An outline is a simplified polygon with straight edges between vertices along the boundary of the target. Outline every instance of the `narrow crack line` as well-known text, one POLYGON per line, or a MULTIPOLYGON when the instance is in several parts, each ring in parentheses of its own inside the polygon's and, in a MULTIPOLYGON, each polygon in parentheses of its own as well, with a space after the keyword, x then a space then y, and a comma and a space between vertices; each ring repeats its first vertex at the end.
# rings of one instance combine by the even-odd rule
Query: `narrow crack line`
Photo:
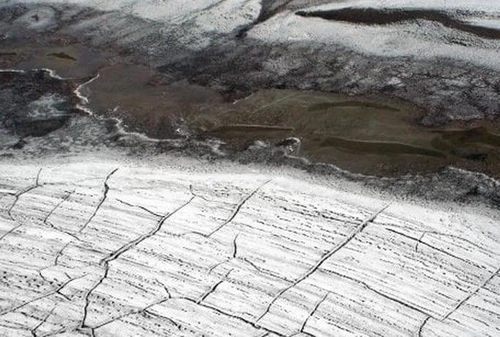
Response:
POLYGON ((237 253, 238 249, 237 245, 237 241, 239 234, 238 232, 235 237, 233 241, 233 245, 232 258, 237 258, 237 253))
POLYGON ((473 261, 467 260, 456 255, 450 253, 445 250, 431 245, 423 241, 421 241, 421 238, 419 239, 406 234, 395 230, 390 228, 386 228, 387 231, 397 234, 414 241, 417 241, 417 246, 419 243, 428 247, 432 249, 440 252, 451 257, 459 260, 463 262, 477 267, 480 268, 481 266, 473 261))
POLYGON ((172 299, 172 297, 171 293, 167 287, 161 282, 157 279, 154 280, 165 290, 166 294, 167 292, 168 299, 172 299))
POLYGON ((72 301, 68 296, 64 294, 59 290, 60 291, 55 292, 69 302, 73 302, 72 301))
POLYGON ((424 237, 427 233, 428 232, 423 232, 420 237, 419 237, 415 246, 415 252, 418 252, 418 249, 420 242, 421 244, 424 237))
POLYGON ((424 231, 420 237, 419 238, 419 242, 417 242, 417 244, 415 248, 416 252, 418 249, 418 244, 422 242, 424 236, 432 234, 439 236, 443 236, 452 238, 460 240, 469 244, 479 249, 484 250, 485 250, 485 247, 465 238, 462 237, 458 235, 444 233, 437 231, 424 231))
POLYGON ((268 305, 263 313, 257 318, 257 323, 269 312, 271 308, 278 299, 285 293, 289 290, 296 286, 309 277, 321 267, 321 265, 338 251, 344 247, 349 243, 371 223, 376 219, 378 215, 385 211, 391 204, 386 205, 365 220, 349 235, 339 244, 322 256, 320 260, 313 266, 303 275, 297 279, 291 284, 285 288, 281 289, 278 293, 268 305))
POLYGON ((114 199, 117 201, 120 203, 121 203, 130 207, 138 208, 145 211, 150 214, 152 215, 160 218, 164 216, 162 215, 152 211, 147 208, 143 206, 132 204, 119 199, 114 199))
POLYGON ((197 302, 197 304, 199 304, 203 302, 206 298, 216 291, 219 286, 224 282, 226 281, 233 269, 231 269, 231 270, 227 272, 223 278, 218 282, 213 285, 205 294, 203 294, 197 302))
POLYGON ((150 309, 147 309, 143 311, 143 314, 147 314, 147 315, 161 319, 166 320, 176 327, 180 331, 182 327, 183 326, 172 319, 168 317, 155 313, 151 312, 150 309))
POLYGON ((89 300, 91 295, 97 288, 107 277, 109 270, 109 263, 117 259, 124 253, 130 249, 135 247, 146 239, 151 237, 161 230, 164 223, 170 218, 185 207, 189 205, 193 201, 194 197, 191 197, 189 200, 176 209, 170 213, 162 217, 158 222, 154 229, 148 233, 139 237, 136 239, 126 244, 100 261, 100 265, 103 266, 104 270, 103 274, 97 282, 87 292, 85 296, 85 303, 82 317, 80 325, 80 328, 86 328, 85 322, 88 314, 88 308, 90 304, 89 300))
POLYGON ((75 192, 75 190, 74 190, 70 192, 54 207, 52 209, 46 216, 43 221, 44 224, 53 228, 56 229, 54 225, 48 221, 49 219, 58 208, 72 196, 75 192))
POLYGON ((35 184, 36 186, 40 186, 39 179, 40 181, 40 177, 42 170, 42 168, 40 168, 37 174, 35 184))
POLYGON ((41 167, 38 172, 35 180, 35 184, 28 187, 18 192, 14 195, 15 199, 12 203, 7 212, 11 220, 15 220, 12 214, 12 212, 14 208, 18 202, 21 196, 41 186, 39 182, 40 180, 40 176, 42 171, 41 167))
POLYGON ((197 197, 207 202, 213 202, 213 201, 199 194, 194 191, 194 188, 192 184, 190 184, 189 187, 190 192, 192 195, 193 196, 197 197))
POLYGON ((422 321, 421 325, 420 325, 416 335, 417 337, 421 337, 422 335, 422 334, 424 327, 431 318, 429 315, 428 317, 427 317, 422 321))
POLYGON ((224 260, 215 264, 211 267, 210 268, 209 267, 208 274, 211 274, 215 269, 224 264, 231 261, 232 259, 230 258, 228 258, 224 260))
POLYGON ((213 237, 210 237, 206 234, 202 233, 198 231, 190 231, 182 233, 175 233, 164 231, 165 235, 167 235, 171 237, 179 238, 183 238, 189 236, 196 236, 200 237, 204 239, 210 240, 219 245, 224 246, 222 245, 226 244, 217 239, 213 237))
POLYGON ((247 258, 245 257, 238 257, 238 259, 249 265, 257 271, 264 274, 267 274, 259 267, 253 262, 247 258))
POLYGON ((82 241, 79 237, 72 233, 68 231, 59 229, 60 232, 72 237, 75 240, 80 242, 82 241))
POLYGON ((308 332, 303 332, 301 333, 309 337, 316 337, 316 336, 308 332))
POLYGON ((9 235, 14 232, 19 228, 23 226, 24 224, 22 223, 12 228, 1 236, 0 238, 0 242, 2 240, 9 235))
POLYGON ((269 312, 271 308, 278 299, 286 292, 298 284, 299 283, 295 282, 290 285, 280 290, 278 293, 272 300, 268 305, 263 313, 257 318, 256 322, 258 322, 269 312))
POLYGON ((271 330, 273 329, 263 327, 257 323, 236 315, 228 313, 216 307, 210 305, 203 302, 199 303, 195 300, 188 297, 178 297, 174 299, 187 301, 200 306, 207 309, 214 311, 226 317, 235 319, 248 325, 249 325, 258 330, 262 330, 268 333, 274 334, 280 337, 287 337, 281 333, 277 331, 271 330))
POLYGON ((209 268, 208 274, 211 274, 213 271, 214 270, 220 266, 233 260, 234 259, 238 259, 237 256, 237 242, 236 242, 239 235, 239 233, 238 233, 233 240, 232 245, 232 251, 231 256, 222 261, 215 264, 213 266, 209 268))
POLYGON ((44 281, 45 282, 49 283, 49 282, 42 273, 43 269, 39 269, 41 270, 37 270, 37 271, 39 275, 44 281))
POLYGON ((324 301, 326 301, 327 298, 330 293, 328 292, 316 303, 314 307, 311 311, 308 316, 303 323, 299 331, 300 333, 304 333, 304 331, 306 327, 309 320, 314 316, 316 312, 324 301))
POLYGON ((463 305, 472 297, 475 295, 482 289, 500 272, 500 268, 493 272, 485 281, 484 279, 483 283, 478 286, 474 291, 470 293, 460 301, 444 316, 442 320, 446 320, 447 319, 463 305))
MULTIPOLYGON (((247 264, 253 268, 257 271, 263 274, 269 275, 280 279, 287 280, 284 278, 282 278, 266 272, 251 261, 248 258, 244 257, 238 257, 237 259, 247 264)), ((293 282, 292 280, 291 282, 293 282)))
POLYGON ((86 319, 88 314, 88 308, 90 304, 90 300, 89 302, 90 297, 95 290, 106 278, 108 274, 109 270, 109 266, 106 264, 104 267, 103 274, 86 293, 84 298, 85 302, 83 309, 82 319, 81 319, 79 327, 80 328, 82 329, 87 327, 85 324, 86 319))
POLYGON ((206 236, 210 237, 216 233, 234 220, 234 219, 240 211, 243 206, 257 193, 266 185, 270 183, 272 179, 266 181, 255 189, 239 202, 236 207, 231 216, 222 224, 216 228, 210 233, 206 236))
POLYGON ((128 312, 108 319, 99 323, 98 323, 92 327, 91 328, 95 330, 99 329, 107 325, 124 318, 132 315, 139 314, 145 311, 146 311, 152 307, 163 303, 172 298, 170 297, 164 297, 162 298, 157 300, 147 305, 146 307, 138 309, 133 310, 128 312))
POLYGON ((46 225, 61 233, 65 234, 72 237, 75 240, 81 242, 82 240, 77 236, 69 231, 59 228, 55 226, 51 223, 49 222, 50 223, 46 223, 46 225))
POLYGON ((257 271, 265 275, 271 276, 271 277, 282 280, 289 283, 293 283, 294 281, 273 273, 272 272, 268 272, 259 267, 253 262, 247 258, 245 257, 237 257, 236 259, 243 262, 247 264, 257 271))
POLYGON ((140 291, 141 292, 149 293, 149 291, 145 288, 141 285, 143 284, 137 284, 131 280, 127 279, 122 281, 128 286, 136 289, 140 291))
POLYGON ((5 311, 0 312, 0 316, 13 312, 25 306, 35 302, 39 300, 50 296, 56 293, 61 290, 69 284, 74 281, 78 279, 80 279, 88 275, 86 273, 85 275, 70 279, 65 282, 59 286, 55 289, 51 291, 37 297, 31 300, 23 302, 23 303, 16 306, 12 308, 4 310, 5 311))
POLYGON ((163 225, 167 220, 187 206, 193 201, 194 197, 191 197, 189 200, 170 213, 161 217, 154 229, 148 233, 144 234, 124 245, 117 250, 112 253, 105 258, 101 260, 100 264, 106 264, 118 258, 123 254, 132 248, 135 247, 145 240, 153 236, 161 230, 163 225))
POLYGON ((361 285, 365 288, 373 292, 378 295, 387 299, 391 301, 399 304, 407 308, 417 312, 427 317, 428 316, 432 318, 437 319, 435 317, 419 308, 405 302, 397 298, 393 297, 378 290, 372 287, 365 282, 349 276, 330 270, 326 271, 326 273, 333 274, 340 277, 351 281, 361 285))
POLYGON ((89 224, 90 224, 97 214, 101 207, 107 199, 107 195, 109 191, 109 187, 108 182, 111 177, 118 171, 118 168, 116 168, 107 175, 104 181, 103 186, 103 194, 92 215, 91 216, 84 225, 80 228, 79 233, 86 229, 89 224))
POLYGON ((32 329, 31 328, 31 333, 33 337, 37 337, 37 333, 36 333, 39 328, 45 323, 46 323, 48 319, 52 314, 56 308, 57 307, 53 307, 47 315, 32 329))
POLYGON ((223 245, 223 243, 215 238, 213 237, 209 237, 208 234, 203 233, 198 231, 190 231, 183 233, 179 234, 171 233, 166 233, 169 235, 175 237, 184 237, 192 235, 201 237, 205 239, 209 239, 221 245, 223 245))
POLYGON ((70 241, 64 245, 57 253, 54 260, 54 266, 57 266, 59 262, 59 259, 63 256, 64 252, 64 250, 73 242, 71 241, 70 241))

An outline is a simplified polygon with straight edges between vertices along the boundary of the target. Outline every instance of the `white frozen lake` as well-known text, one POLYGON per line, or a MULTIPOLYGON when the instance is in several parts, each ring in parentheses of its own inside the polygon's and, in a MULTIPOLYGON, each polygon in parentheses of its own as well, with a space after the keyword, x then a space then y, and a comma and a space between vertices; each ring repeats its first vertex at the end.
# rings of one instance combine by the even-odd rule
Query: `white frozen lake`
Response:
POLYGON ((364 189, 352 183, 307 175, 296 171, 222 164, 213 165, 193 160, 166 157, 148 163, 107 153, 33 160, 2 161, 0 167, 0 336, 402 336, 498 336, 500 331, 500 228, 498 213, 485 209, 403 200, 364 189))

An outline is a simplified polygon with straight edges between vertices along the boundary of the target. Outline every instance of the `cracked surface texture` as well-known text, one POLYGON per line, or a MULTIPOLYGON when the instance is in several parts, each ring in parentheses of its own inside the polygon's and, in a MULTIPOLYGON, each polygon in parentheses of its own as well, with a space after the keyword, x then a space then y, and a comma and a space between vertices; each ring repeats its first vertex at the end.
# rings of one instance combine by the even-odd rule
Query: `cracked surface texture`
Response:
POLYGON ((204 164, 182 166, 173 158, 153 164, 127 160, 64 158, 15 163, 3 162, 0 169, 0 336, 343 336, 497 336, 500 332, 500 231, 497 213, 450 204, 433 206, 376 195, 362 188, 342 187, 342 182, 325 182, 328 178, 300 179, 292 174, 285 177, 268 169, 236 166, 209 168, 204 164))

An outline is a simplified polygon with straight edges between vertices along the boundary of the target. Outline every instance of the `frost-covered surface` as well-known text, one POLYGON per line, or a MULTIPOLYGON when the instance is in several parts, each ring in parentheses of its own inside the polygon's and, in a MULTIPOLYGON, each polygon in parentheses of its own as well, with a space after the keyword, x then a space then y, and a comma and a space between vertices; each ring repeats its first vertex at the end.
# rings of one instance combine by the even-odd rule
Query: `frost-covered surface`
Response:
POLYGON ((497 18, 480 18, 473 20, 469 21, 470 24, 477 25, 477 26, 493 28, 499 30, 500 30, 500 17, 495 17, 497 18))
MULTIPOLYGON (((198 14, 202 11, 216 11, 220 14, 226 13, 227 14, 236 11, 251 7, 255 7, 259 8, 257 0, 233 0, 229 1, 221 0, 199 0, 187 2, 183 0, 170 0, 166 1, 156 0, 116 0, 112 1, 108 0, 77 0, 70 3, 74 5, 86 6, 105 11, 121 11, 125 13, 148 19, 159 21, 173 20, 178 23, 198 14)), ((4 1, 5 5, 10 5, 18 3, 30 3, 34 4, 39 3, 46 4, 50 3, 59 4, 68 4, 67 0, 28 0, 22 1, 9 0, 4 1)), ((239 13, 240 17, 249 13, 239 13)), ((224 18, 219 19, 224 20, 224 18)))
MULTIPOLYGON (((387 25, 372 25, 356 24, 339 21, 330 21, 318 18, 302 17, 295 15, 295 12, 283 12, 250 31, 249 36, 253 38, 282 43, 291 42, 320 42, 326 44, 334 44, 343 45, 358 52, 365 54, 388 57, 416 57, 420 59, 451 58, 457 60, 464 60, 473 64, 485 67, 500 69, 499 54, 500 43, 498 39, 491 39, 475 36, 470 33, 450 28, 430 20, 413 20, 387 25)), ((500 4, 491 2, 452 1, 343 1, 314 7, 305 7, 304 11, 324 11, 351 8, 403 9, 408 10, 431 10, 447 12, 452 17, 456 16, 475 25, 498 29, 500 25, 500 4)))
POLYGON ((327 9, 349 7, 362 7, 385 8, 420 8, 444 10, 457 9, 476 11, 500 11, 500 3, 488 0, 349 0, 345 1, 334 1, 317 8, 327 9))
POLYGON ((360 336, 498 336, 500 329, 500 231, 498 212, 447 204, 433 205, 399 200, 370 191, 346 182, 263 168, 228 165, 223 168, 177 158, 157 158, 151 163, 125 159, 109 159, 112 154, 51 158, 28 162, 3 160, 0 169, 0 295, 0 336, 360 336))
MULTIPOLYGON (((173 0, 168 1, 150 0, 146 1, 132 0, 80 0, 71 2, 74 5, 93 8, 102 11, 117 11, 123 14, 154 21, 171 26, 182 26, 185 30, 184 43, 192 48, 206 47, 211 41, 210 34, 228 34, 240 28, 257 23, 263 7, 270 7, 284 12, 270 20, 257 25, 250 33, 249 37, 270 42, 310 41, 323 43, 344 45, 359 52, 380 56, 415 56, 425 59, 439 57, 448 57, 473 63, 478 65, 500 69, 498 50, 500 46, 499 41, 480 38, 430 22, 409 22, 384 27, 347 24, 340 22, 330 22, 320 19, 302 18, 295 15, 295 9, 312 10, 327 10, 347 8, 408 9, 423 9, 441 11, 456 15, 456 11, 460 11, 460 16, 470 22, 484 22, 484 15, 492 15, 487 20, 487 27, 498 28, 500 5, 497 1, 433 0, 424 1, 408 0, 382 1, 370 0, 332 1, 275 1, 275 4, 264 6, 258 0, 201 0, 195 1, 173 0), (453 42, 457 40, 462 41, 459 45, 453 42)), ((31 24, 33 29, 49 28, 56 24, 56 13, 48 7, 37 10, 41 19, 31 24)), ((12 0, 3 2, 5 6, 21 3, 32 4, 68 4, 63 0, 29 0, 17 1, 12 0)), ((30 23, 33 12, 20 19, 30 23)))
MULTIPOLYGON (((0 2, 0 36, 4 45, 18 48, 21 40, 27 45, 43 49, 50 45, 57 48, 69 41, 79 43, 91 48, 92 52, 74 55, 84 66, 65 69, 71 73, 89 69, 88 76, 94 76, 101 61, 95 63, 93 54, 102 53, 98 59, 106 59, 112 64, 139 64, 165 75, 173 81, 185 80, 225 93, 233 94, 239 98, 263 88, 281 88, 345 93, 355 95, 381 93, 416 104, 427 111, 422 123, 434 126, 457 120, 495 119, 499 113, 500 31, 498 27, 500 8, 498 1, 408 1, 246 0, 155 1, 119 0, 114 1, 10 0, 0 2), (353 22, 298 15, 315 11, 345 10, 349 8, 374 10, 389 22, 353 22), (397 11, 428 11, 407 20, 393 20, 397 11)), ((56 63, 53 59, 42 61, 35 54, 22 61, 21 55, 5 57, 5 68, 28 69, 40 67, 39 62, 56 63)), ((351 15, 354 21, 359 13, 351 15)), ((7 55, 13 51, 7 47, 7 55)))
MULTIPOLYGON (((184 42, 194 48, 198 48, 209 43, 210 39, 208 34, 214 34, 229 33, 239 27, 249 24, 258 18, 260 10, 259 0, 202 0, 196 1, 174 0, 165 1, 155 0, 119 0, 115 1, 103 0, 90 1, 85 0, 72 1, 71 5, 93 8, 100 11, 115 12, 157 22, 170 27, 188 25, 189 29, 185 30, 186 36, 184 42)), ((32 28, 49 27, 51 23, 55 23, 55 13, 50 7, 36 10, 43 19, 32 24, 32 28)), ((68 1, 60 0, 39 1, 35 0, 29 1, 5 1, 3 5, 7 6, 20 3, 31 4, 50 4, 67 5, 68 1)), ((136 32, 136 36, 146 35, 151 32, 146 31, 142 33, 136 32)), ((28 22, 34 13, 30 13, 25 18, 28 22)), ((89 28, 81 25, 80 29, 89 28)), ((102 25, 99 21, 93 24, 102 25)), ((130 27, 132 32, 134 27, 130 27)))

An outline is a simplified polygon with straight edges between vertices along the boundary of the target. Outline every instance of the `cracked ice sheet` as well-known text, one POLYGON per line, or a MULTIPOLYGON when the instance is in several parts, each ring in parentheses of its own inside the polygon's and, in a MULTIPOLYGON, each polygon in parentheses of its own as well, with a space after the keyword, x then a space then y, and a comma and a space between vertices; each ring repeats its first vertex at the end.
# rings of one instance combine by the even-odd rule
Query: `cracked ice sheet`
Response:
POLYGON ((500 328, 500 278, 497 274, 500 248, 498 214, 449 204, 436 205, 404 201, 377 194, 352 183, 310 176, 291 170, 286 172, 255 166, 215 165, 168 157, 149 162, 126 158, 110 160, 104 154, 85 157, 41 159, 34 163, 2 161, 0 172, 0 185, 7 191, 21 191, 32 185, 40 169, 39 186, 22 195, 12 209, 13 220, 6 213, 14 200, 10 194, 0 201, 1 270, 0 275, 0 336, 30 335, 35 328, 38 336, 58 332, 62 335, 130 336, 191 335, 288 336, 300 332, 304 335, 329 336, 333 333, 344 336, 359 335, 420 336, 494 336, 500 328), (7 234, 17 224, 23 225, 7 234))

